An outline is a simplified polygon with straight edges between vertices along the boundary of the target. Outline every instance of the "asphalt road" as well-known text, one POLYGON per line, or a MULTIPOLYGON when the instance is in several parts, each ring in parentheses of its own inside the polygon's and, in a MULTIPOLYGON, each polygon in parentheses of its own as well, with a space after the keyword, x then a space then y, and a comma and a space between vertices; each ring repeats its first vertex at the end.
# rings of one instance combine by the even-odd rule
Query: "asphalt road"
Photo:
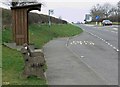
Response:
MULTIPOLYGON (((70 51, 66 45, 66 44, 68 40, 68 38, 58 38, 60 39, 53 40, 48 43, 44 46, 44 53, 46 61, 48 67, 46 68, 48 68, 46 72, 47 82, 50 85, 54 85, 52 86, 56 85, 107 85, 107 82, 102 78, 95 72, 83 62, 76 56, 75 56, 73 52, 70 51)), ((94 86, 90 86, 92 87, 94 86)))
POLYGON ((117 85, 118 83, 118 51, 119 53, 118 46, 118 26, 107 26, 101 27, 89 25, 80 24, 82 25, 76 25, 83 29, 84 31, 83 33, 73 38, 70 38, 68 45, 68 48, 82 61, 90 68, 95 72, 102 78, 108 83, 106 84, 113 85, 117 85))

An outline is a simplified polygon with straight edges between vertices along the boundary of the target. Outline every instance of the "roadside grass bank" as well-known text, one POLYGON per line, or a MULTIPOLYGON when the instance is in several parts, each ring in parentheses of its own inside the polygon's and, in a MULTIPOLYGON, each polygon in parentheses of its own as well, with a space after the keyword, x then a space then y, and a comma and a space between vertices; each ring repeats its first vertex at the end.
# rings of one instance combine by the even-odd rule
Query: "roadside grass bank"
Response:
POLYGON ((55 38, 64 37, 70 37, 78 34, 82 32, 82 31, 83 30, 78 27, 74 26, 70 24, 65 25, 67 24, 57 24, 59 25, 54 24, 49 27, 50 26, 44 25, 38 25, 34 24, 36 25, 31 25, 29 29, 30 29, 29 36, 30 34, 29 38, 30 36, 29 40, 30 38, 30 43, 31 43, 35 44, 36 48, 40 48, 46 43, 55 38))
MULTIPOLYGON (((21 53, 19 51, 11 49, 3 45, 2 46, 2 70, 3 68, 2 73, 3 73, 2 76, 3 81, 2 79, 3 86, 4 85, 47 85, 45 80, 36 78, 37 77, 31 77, 27 79, 25 79, 22 77, 21 76, 22 71, 23 73, 24 63, 21 53)), ((29 37, 30 43, 34 44, 37 48, 42 48, 43 45, 51 40, 55 38, 64 37, 68 37, 76 35, 82 33, 80 32, 84 32, 78 27, 74 26, 70 24, 54 24, 50 27, 47 25, 45 25, 33 24, 29 26, 29 37)), ((2 32, 2 43, 7 42, 12 42, 12 29, 8 28, 9 29, 3 29, 2 32)))
POLYGON ((113 25, 120 25, 120 22, 113 22, 113 25))

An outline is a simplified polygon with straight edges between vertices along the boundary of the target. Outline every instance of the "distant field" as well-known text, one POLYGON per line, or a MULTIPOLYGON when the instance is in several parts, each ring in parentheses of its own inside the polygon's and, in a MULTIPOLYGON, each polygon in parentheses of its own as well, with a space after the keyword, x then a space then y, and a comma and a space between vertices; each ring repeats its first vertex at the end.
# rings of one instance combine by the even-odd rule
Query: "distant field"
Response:
POLYGON ((120 25, 120 22, 113 22, 114 25, 120 25))
MULTIPOLYGON (((21 53, 15 50, 9 48, 3 45, 2 46, 2 59, 3 67, 2 65, 3 71, 3 84, 6 85, 8 84, 13 85, 46 85, 46 81, 42 79, 39 79, 35 77, 32 77, 28 79, 23 79, 21 76, 21 74, 23 70, 24 64, 23 59, 21 53)), ((76 35, 81 33, 82 31, 81 29, 75 26, 68 24, 57 24, 59 25, 53 24, 49 29, 49 26, 47 25, 42 25, 34 24, 29 26, 29 35, 30 43, 36 44, 34 45, 38 48, 42 48, 43 45, 49 41, 55 38, 62 37, 68 37, 76 35)), ((10 29, 3 29, 2 32, 2 42, 11 42, 12 40, 12 30, 10 29)))
MULTIPOLYGON (((120 22, 113 22, 113 25, 120 25, 120 22)), ((86 24, 90 24, 95 25, 97 23, 95 22, 91 22, 86 24)))

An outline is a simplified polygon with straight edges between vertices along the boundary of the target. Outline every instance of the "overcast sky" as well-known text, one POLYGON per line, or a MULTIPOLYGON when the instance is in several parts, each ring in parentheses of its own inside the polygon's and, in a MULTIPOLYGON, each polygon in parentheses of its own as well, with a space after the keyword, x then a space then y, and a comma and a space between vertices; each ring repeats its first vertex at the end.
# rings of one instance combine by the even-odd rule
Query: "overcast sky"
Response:
MULTIPOLYGON (((44 4, 41 9, 41 12, 39 13, 44 14, 48 14, 48 10, 51 9, 52 9, 54 10, 54 14, 52 16, 60 18, 58 17, 60 17, 65 20, 69 21, 70 22, 76 22, 78 21, 83 22, 85 18, 85 14, 86 14, 90 13, 90 9, 93 8, 91 7, 99 3, 100 4, 109 3, 113 5, 116 5, 118 1, 120 1, 120 0, 40 0, 38 1, 41 2, 44 4)), ((2 4, 0 4, 1 7, 7 7, 2 4)), ((2 1, 6 2, 9 0, 4 0, 2 1)))

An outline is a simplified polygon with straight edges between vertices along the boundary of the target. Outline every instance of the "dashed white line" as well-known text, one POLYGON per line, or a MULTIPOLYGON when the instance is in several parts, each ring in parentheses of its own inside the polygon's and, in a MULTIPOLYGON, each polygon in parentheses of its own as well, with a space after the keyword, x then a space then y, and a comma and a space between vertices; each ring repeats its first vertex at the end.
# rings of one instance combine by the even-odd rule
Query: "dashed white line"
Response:
POLYGON ((107 44, 108 44, 108 42, 104 42, 107 44))
MULTIPOLYGON (((97 38, 101 40, 107 44, 109 45, 107 46, 110 46, 115 50, 118 52, 120 50, 118 49, 115 47, 113 47, 113 45, 109 43, 105 40, 102 38, 101 38, 98 36, 90 32, 86 31, 88 33, 97 38)), ((76 43, 75 42, 74 40, 73 43, 71 43, 72 45, 74 43, 75 44, 77 44, 78 43, 82 45, 83 44, 82 41, 76 41, 78 42, 76 43)), ((85 45, 86 44, 87 46, 88 42, 89 41, 83 41, 85 45)), ((95 45, 95 43, 90 42, 89 44, 91 45, 95 45)), ((111 32, 117 33, 119 32, 112 31, 111 32)), ((107 29, 106 31, 108 31, 107 29)))
POLYGON ((110 46, 113 47, 112 43, 110 46))
POLYGON ((118 28, 113 28, 114 30, 118 30, 118 28))
POLYGON ((116 49, 116 47, 113 47, 113 49, 116 49))
POLYGON ((79 56, 82 58, 84 58, 84 56, 79 56))
POLYGON ((107 44, 110 45, 110 43, 107 44))
POLYGON ((105 42, 104 38, 103 41, 105 42))
MULTIPOLYGON (((120 50, 118 49, 115 47, 114 48, 113 45, 109 43, 105 40, 102 38, 101 38, 98 36, 90 32, 88 32, 88 33, 97 38, 101 40, 107 44, 109 44, 107 45, 113 47, 113 49, 117 51, 118 52, 120 50)), ((116 33, 118 32, 112 31, 110 31, 116 33)), ((92 44, 95 45, 93 43, 90 43, 90 45, 92 44)), ((106 31, 108 31, 107 29, 106 31)))
POLYGON ((100 39, 103 41, 104 41, 104 39, 100 39))
POLYGON ((116 49, 117 52, 120 50, 116 49))

